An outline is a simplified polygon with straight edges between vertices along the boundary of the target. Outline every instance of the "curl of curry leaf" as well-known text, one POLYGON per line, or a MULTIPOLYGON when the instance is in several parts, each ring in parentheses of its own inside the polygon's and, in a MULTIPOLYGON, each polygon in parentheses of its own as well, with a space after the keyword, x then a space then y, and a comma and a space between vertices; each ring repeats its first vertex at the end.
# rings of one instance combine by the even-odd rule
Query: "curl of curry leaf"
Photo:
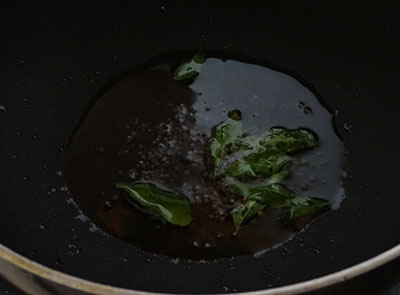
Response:
POLYGON ((290 162, 291 158, 285 153, 275 148, 263 150, 262 149, 248 154, 248 155, 236 161, 225 169, 223 173, 224 175, 238 177, 242 176, 261 177, 268 177, 280 171, 284 166, 290 162))
POLYGON ((202 65, 205 61, 205 57, 201 52, 197 52, 192 58, 185 61, 176 69, 173 75, 174 80, 186 82, 188 82, 192 81, 195 77, 199 75, 202 65))
POLYGON ((227 190, 240 195, 246 198, 250 195, 251 190, 257 189, 257 188, 272 184, 279 183, 290 175, 289 171, 284 170, 280 172, 275 174, 268 178, 260 182, 254 183, 243 182, 234 178, 230 177, 226 177, 225 182, 225 187, 227 190))
POLYGON ((235 208, 233 209, 232 214, 233 221, 236 229, 236 234, 238 231, 242 223, 250 219, 257 214, 263 210, 263 209, 267 206, 263 204, 256 201, 254 201, 250 200, 244 204, 239 205, 235 208))
POLYGON ((185 197, 175 193, 167 191, 151 183, 143 182, 136 183, 117 183, 116 187, 126 192, 130 200, 131 200, 144 208, 161 217, 173 225, 186 226, 191 223, 192 219, 191 214, 191 208, 189 202, 185 197))
POLYGON ((292 219, 294 219, 304 215, 309 215, 328 207, 330 204, 330 202, 326 200, 318 198, 307 198, 297 197, 290 200, 290 206, 288 206, 288 210, 286 211, 285 218, 292 219))
POLYGON ((215 168, 215 175, 219 174, 219 168, 225 156, 231 153, 230 148, 239 137, 243 135, 243 130, 240 111, 235 110, 228 113, 228 119, 216 128, 215 137, 211 139, 210 147, 211 155, 213 159, 215 168))
POLYGON ((317 139, 310 131, 303 129, 289 130, 282 128, 271 128, 266 134, 266 135, 261 138, 259 142, 260 146, 267 148, 275 148, 281 151, 286 153, 290 153, 300 151, 309 148, 314 147, 317 143, 317 139))
POLYGON ((238 206, 232 211, 233 220, 237 232, 243 223, 247 221, 260 212, 266 207, 273 208, 285 208, 284 219, 294 219, 304 215, 311 215, 330 205, 330 202, 326 200, 315 198, 308 198, 298 197, 284 185, 279 183, 270 183, 272 184, 248 187, 236 187, 236 191, 242 193, 246 201, 245 203, 238 206))

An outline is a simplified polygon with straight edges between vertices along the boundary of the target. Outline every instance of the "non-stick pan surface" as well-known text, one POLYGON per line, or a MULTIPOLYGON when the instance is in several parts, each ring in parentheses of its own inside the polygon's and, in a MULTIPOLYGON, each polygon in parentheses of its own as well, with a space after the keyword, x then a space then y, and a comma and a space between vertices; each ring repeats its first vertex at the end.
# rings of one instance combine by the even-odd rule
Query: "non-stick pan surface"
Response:
POLYGON ((400 186, 399 177, 400 121, 399 110, 400 84, 398 80, 400 72, 400 27, 398 19, 399 4, 395 1, 274 1, 231 3, 213 3, 190 1, 152 1, 137 3, 90 1, 62 2, 2 1, 0 7, 0 104, 7 109, 0 112, 0 223, 1 243, 33 260, 64 272, 101 283, 147 291, 201 293, 255 290, 295 283, 346 268, 385 251, 400 242, 400 186), (330 108, 337 111, 335 122, 338 131, 344 140, 347 160, 344 168, 348 175, 345 180, 346 197, 339 209, 321 216, 306 230, 296 235, 294 239, 258 258, 245 256, 200 263, 153 256, 111 236, 100 233, 87 221, 83 221, 75 206, 66 202, 68 195, 61 188, 66 184, 63 175, 63 152, 73 129, 92 97, 114 76, 163 52, 188 49, 196 50, 201 47, 214 50, 225 50, 264 60, 296 72, 316 90, 330 108))

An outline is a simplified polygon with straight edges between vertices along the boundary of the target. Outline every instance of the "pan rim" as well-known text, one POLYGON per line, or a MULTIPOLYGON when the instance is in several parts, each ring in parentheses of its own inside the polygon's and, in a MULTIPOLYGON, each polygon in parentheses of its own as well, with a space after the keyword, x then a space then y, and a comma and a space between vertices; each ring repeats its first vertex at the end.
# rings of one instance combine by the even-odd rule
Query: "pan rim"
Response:
MULTIPOLYGON (((161 293, 135 290, 110 286, 104 284, 91 281, 61 272, 40 264, 21 255, 8 248, 0 243, 0 258, 24 271, 52 282, 77 291, 87 292, 96 295, 150 295, 171 294, 169 293, 161 293)), ((360 263, 336 272, 330 274, 305 281, 285 286, 263 290, 240 292, 234 294, 249 295, 286 295, 297 294, 305 292, 312 291, 338 283, 343 282, 357 276, 372 270, 400 256, 400 244, 399 244, 371 258, 360 263)))

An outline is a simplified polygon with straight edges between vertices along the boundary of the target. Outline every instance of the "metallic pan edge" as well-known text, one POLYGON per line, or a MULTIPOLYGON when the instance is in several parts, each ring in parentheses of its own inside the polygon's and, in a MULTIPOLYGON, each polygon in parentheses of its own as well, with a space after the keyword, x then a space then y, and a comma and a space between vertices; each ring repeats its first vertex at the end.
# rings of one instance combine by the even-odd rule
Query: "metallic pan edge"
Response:
MULTIPOLYGON (((51 269, 26 258, 0 244, 0 274, 6 279, 13 283, 22 290, 33 295, 51 295, 55 291, 59 294, 77 294, 108 295, 154 295, 163 293, 158 293, 132 290, 108 286, 103 284, 96 283, 59 272, 51 269), (75 293, 78 291, 82 293, 75 293)), ((400 244, 368 260, 343 270, 324 276, 314 279, 286 286, 264 290, 238 293, 242 295, 288 295, 297 294, 318 289, 347 280, 376 268, 400 256, 400 244)))

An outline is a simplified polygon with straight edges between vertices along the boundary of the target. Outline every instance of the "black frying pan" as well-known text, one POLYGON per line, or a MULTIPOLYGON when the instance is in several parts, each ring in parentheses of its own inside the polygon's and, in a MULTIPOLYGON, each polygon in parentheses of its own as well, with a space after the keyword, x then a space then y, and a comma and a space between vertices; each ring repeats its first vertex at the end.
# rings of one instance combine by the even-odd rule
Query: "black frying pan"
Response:
POLYGON ((0 113, 0 211, 1 243, 32 260, 66 273, 105 284, 147 291, 189 293, 210 293, 257 290, 286 285, 325 275, 362 262, 398 244, 400 236, 400 213, 398 172, 400 140, 399 94, 400 52, 398 12, 400 8, 398 2, 366 1, 350 2, 344 1, 276 1, 215 4, 189 1, 156 1, 143 4, 90 1, 71 3, 18 1, 0 4, 0 104, 7 109, 0 113), (225 50, 258 58, 297 72, 316 89, 330 108, 337 111, 335 124, 344 141, 347 159, 345 167, 349 177, 345 181, 346 198, 340 208, 321 216, 307 230, 296 235, 294 239, 258 258, 244 256, 198 264, 183 260, 174 265, 167 256, 155 259, 153 255, 117 239, 91 230, 89 222, 77 219, 77 208, 66 203, 65 196, 60 190, 48 195, 52 188, 61 188, 66 181, 55 172, 63 168, 63 153, 72 130, 94 94, 114 76, 160 53, 180 49, 196 49, 202 46, 215 50, 225 50), (343 125, 351 126, 350 133, 344 130, 343 125))

